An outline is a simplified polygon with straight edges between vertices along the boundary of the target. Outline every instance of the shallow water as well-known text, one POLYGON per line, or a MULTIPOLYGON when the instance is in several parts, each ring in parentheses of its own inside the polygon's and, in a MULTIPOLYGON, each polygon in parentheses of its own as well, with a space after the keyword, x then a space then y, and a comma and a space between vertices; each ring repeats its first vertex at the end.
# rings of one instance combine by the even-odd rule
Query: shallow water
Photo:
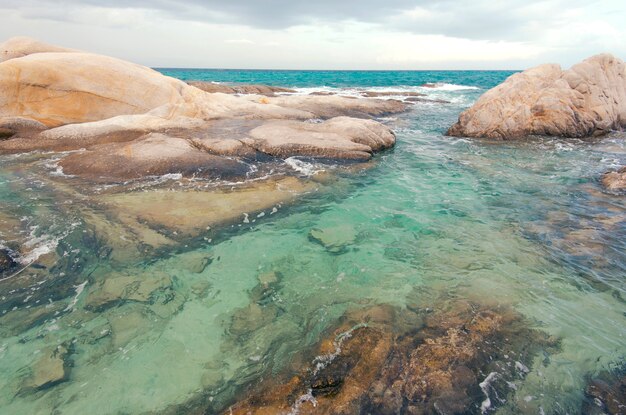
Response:
MULTIPOLYGON (((598 179, 604 171, 626 163, 626 135, 616 134, 589 142, 535 138, 523 143, 494 143, 446 137, 441 134, 484 90, 502 81, 508 72, 426 73, 361 73, 351 84, 343 72, 326 75, 342 81, 320 81, 318 73, 296 72, 290 79, 257 71, 245 76, 235 71, 227 76, 249 82, 270 83, 299 88, 344 88, 349 92, 366 86, 421 91, 451 104, 416 104, 409 113, 384 119, 397 133, 397 147, 376 157, 371 168, 345 170, 307 160, 291 160, 281 168, 304 178, 320 170, 332 170, 333 178, 295 204, 241 216, 241 222, 186 238, 171 235, 173 242, 142 254, 114 257, 108 255, 107 242, 87 218, 85 211, 103 213, 98 195, 112 190, 95 189, 58 173, 54 154, 0 156, 1 244, 14 250, 29 244, 20 267, 34 263, 17 275, 5 275, 0 287, 0 407, 5 414, 76 414, 166 413, 198 407, 221 410, 242 397, 242 390, 282 372, 322 338, 347 310, 379 304, 444 308, 466 299, 485 305, 509 305, 523 315, 530 326, 560 340, 560 348, 524 363, 531 372, 514 381, 516 390, 498 404, 497 413, 579 413, 587 379, 605 371, 623 370, 626 347, 626 198, 602 192, 598 179), (61 344, 67 349, 68 375, 65 381, 35 392, 26 388, 38 357, 61 344), (312 229, 333 234, 333 243, 325 247, 311 236, 312 229), (259 294, 260 280, 275 279, 270 290, 259 294), (434 89, 419 87, 423 82, 443 82, 449 85, 434 89), (106 281, 132 282, 132 293, 106 281)), ((178 175, 143 183, 134 183, 113 191, 142 191, 155 187, 175 189, 188 185, 178 175)), ((195 78, 229 81, 211 70, 195 78)))

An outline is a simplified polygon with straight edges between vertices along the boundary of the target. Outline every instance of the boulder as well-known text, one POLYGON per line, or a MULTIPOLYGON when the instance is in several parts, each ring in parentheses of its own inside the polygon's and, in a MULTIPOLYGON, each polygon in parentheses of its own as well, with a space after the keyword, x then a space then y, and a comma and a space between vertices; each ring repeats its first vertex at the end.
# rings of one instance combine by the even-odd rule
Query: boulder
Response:
POLYGON ((243 140, 244 143, 261 152, 275 156, 285 158, 297 155, 322 158, 362 160, 367 160, 371 158, 373 152, 392 147, 395 143, 395 136, 389 128, 377 122, 346 117, 336 117, 321 123, 305 123, 293 121, 278 121, 266 123, 252 130, 249 138, 243 140))
POLYGON ((275 96, 276 93, 295 93, 295 90, 286 88, 264 85, 248 85, 244 84, 236 85, 227 85, 218 83, 201 81, 190 81, 188 84, 209 93, 216 93, 214 92, 230 94, 255 94, 269 96, 275 96))
POLYGON ((14 37, 0 44, 0 62, 3 62, 12 59, 26 56, 37 53, 41 53, 80 52, 76 50, 51 45, 28 37, 14 37))
POLYGON ((626 166, 616 171, 607 172, 603 176, 601 181, 603 185, 607 190, 615 192, 621 192, 626 191, 626 166))
POLYGON ((486 92, 472 107, 461 114, 457 123, 448 130, 448 135, 456 136, 479 137, 502 140, 522 139, 530 135, 541 135, 580 138, 604 134, 612 130, 619 130, 626 126, 626 66, 623 61, 609 54, 601 54, 589 58, 567 70, 562 70, 557 64, 546 64, 513 75, 500 85, 486 92))

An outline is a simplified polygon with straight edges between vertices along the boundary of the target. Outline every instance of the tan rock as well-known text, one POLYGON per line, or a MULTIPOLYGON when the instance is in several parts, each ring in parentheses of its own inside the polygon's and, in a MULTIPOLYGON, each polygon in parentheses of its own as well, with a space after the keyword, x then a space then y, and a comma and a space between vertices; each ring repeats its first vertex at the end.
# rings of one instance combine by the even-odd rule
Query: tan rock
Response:
POLYGON ((364 160, 370 159, 373 152, 392 147, 395 143, 395 136, 390 129, 377 122, 345 117, 337 117, 321 123, 304 123, 292 121, 281 121, 271 122, 261 125, 250 132, 250 138, 242 141, 248 145, 264 153, 280 157, 289 157, 295 155, 328 158, 364 160))
POLYGON ((255 94, 269 96, 275 96, 276 93, 295 93, 295 90, 286 88, 264 85, 248 85, 244 84, 238 85, 226 85, 212 82, 198 81, 191 81, 187 83, 206 92, 212 93, 219 92, 217 93, 238 94, 255 94))
POLYGON ((449 135, 458 136, 481 137, 504 140, 524 138, 529 135, 543 135, 569 137, 584 137, 606 133, 614 129, 620 129, 626 126, 626 66, 623 61, 608 54, 601 54, 589 58, 565 71, 555 64, 542 65, 511 76, 502 84, 486 92, 472 107, 461 114, 458 122, 447 131, 449 135))
POLYGON ((613 191, 626 191, 626 166, 616 171, 608 172, 603 175, 602 179, 602 183, 604 187, 608 190, 613 191))
POLYGON ((25 56, 36 53, 48 53, 71 52, 80 52, 76 50, 51 45, 28 37, 14 37, 0 44, 0 62, 4 62, 4 61, 25 56))
POLYGON ((31 376, 25 380, 21 391, 39 390, 47 388, 55 385, 66 380, 69 374, 69 369, 66 364, 66 359, 69 353, 66 347, 62 346, 55 347, 57 348, 43 350, 33 367, 31 376))

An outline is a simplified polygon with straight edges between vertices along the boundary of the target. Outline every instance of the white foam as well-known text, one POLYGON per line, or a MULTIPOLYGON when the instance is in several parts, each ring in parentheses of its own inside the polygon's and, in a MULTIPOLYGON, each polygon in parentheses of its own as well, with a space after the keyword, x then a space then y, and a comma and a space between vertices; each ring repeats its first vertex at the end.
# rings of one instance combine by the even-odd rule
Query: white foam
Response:
POLYGON ((294 170, 306 176, 310 176, 316 173, 325 170, 319 166, 312 163, 306 162, 295 157, 289 157, 283 161, 290 167, 294 170))
POLYGON ((481 404, 481 413, 484 415, 491 406, 491 401, 489 395, 489 389, 492 383, 496 378, 498 374, 497 372, 491 372, 479 385, 482 391, 486 397, 481 404))
POLYGON ((472 90, 477 90, 481 88, 473 86, 462 85, 447 83, 434 83, 433 86, 427 86, 429 87, 422 86, 422 90, 449 91, 472 90))
POLYGON ((63 311, 71 311, 78 301, 79 298, 81 294, 84 290, 88 282, 86 279, 83 283, 76 286, 74 286, 76 294, 75 295, 71 302, 63 311))

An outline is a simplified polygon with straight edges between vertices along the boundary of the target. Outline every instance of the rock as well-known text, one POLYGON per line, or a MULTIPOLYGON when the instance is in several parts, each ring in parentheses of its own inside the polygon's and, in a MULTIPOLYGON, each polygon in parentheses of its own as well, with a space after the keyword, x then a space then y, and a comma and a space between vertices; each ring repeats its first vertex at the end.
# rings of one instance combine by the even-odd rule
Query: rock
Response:
POLYGON ((385 97, 392 96, 415 97, 419 97, 426 95, 421 93, 416 92, 404 91, 364 91, 359 93, 365 97, 385 97))
POLYGON ((431 103, 435 103, 448 104, 451 102, 446 100, 436 99, 423 98, 415 97, 409 97, 404 100, 404 101, 409 102, 413 102, 413 103, 418 102, 431 103))
POLYGON ((322 158, 364 160, 370 159, 373 152, 392 147, 395 143, 395 136, 391 130, 379 123, 369 120, 362 120, 345 117, 336 117, 321 123, 303 123, 291 121, 278 121, 266 123, 252 130, 248 139, 243 140, 244 143, 261 152, 275 156, 285 158, 296 155, 322 158))
POLYGON ((248 166, 238 161, 209 154, 199 149, 188 140, 157 133, 151 133, 140 137, 128 143, 110 143, 93 146, 89 150, 72 154, 65 158, 59 163, 65 174, 77 175, 99 181, 111 181, 135 179, 150 176, 159 176, 178 173, 186 176, 193 175, 201 177, 215 177, 226 178, 243 177, 248 170, 248 166))
POLYGON ((325 247, 331 253, 337 254, 345 252, 348 246, 354 243, 356 238, 356 232, 352 226, 348 225, 340 225, 332 227, 319 229, 318 228, 312 229, 309 233, 309 238, 325 247))
POLYGON ((179 259, 184 269, 190 272, 198 274, 202 273, 208 265, 212 263, 213 259, 213 255, 207 252, 197 251, 192 251, 178 256, 179 259))
POLYGON ((280 273, 275 271, 270 271, 272 272, 267 272, 259 274, 258 277, 259 283, 262 287, 267 288, 278 283, 280 281, 281 277, 280 273))
POLYGON ((10 272, 16 269, 18 264, 17 263, 10 254, 8 250, 0 247, 0 276, 10 272))
POLYGON ((112 334, 112 345, 114 349, 126 346, 130 341, 141 336, 150 331, 154 322, 154 315, 148 315, 144 309, 135 307, 126 310, 122 313, 117 313, 109 318, 109 322, 112 334))
POLYGON ((599 54, 591 57, 567 70, 562 70, 557 64, 546 64, 513 75, 500 85, 486 92, 472 107, 461 114, 458 122, 448 130, 448 135, 457 136, 480 137, 502 140, 522 139, 530 135, 543 135, 565 137, 585 137, 603 134, 626 127, 626 66, 623 61, 609 54, 599 54))
POLYGON ((603 175, 601 180, 604 187, 608 190, 616 192, 621 192, 626 191, 626 166, 616 171, 608 172, 603 175))
POLYGON ((78 52, 77 50, 60 47, 44 43, 28 37, 14 37, 0 44, 0 62, 3 62, 12 59, 26 56, 37 53, 43 53, 78 52))
POLYGON ((243 94, 255 94, 269 96, 275 96, 275 93, 295 93, 295 90, 286 88, 264 85, 225 85, 212 82, 196 81, 191 81, 187 83, 206 92, 212 93, 243 94))
POLYGON ((623 414, 626 410, 626 376, 623 375, 616 379, 608 379, 612 377, 606 373, 602 373, 600 377, 590 381, 585 391, 586 398, 583 402, 582 413, 592 415, 598 415, 603 414, 614 415, 623 414))
POLYGON ((275 305, 271 304, 263 306, 255 303, 251 303, 246 307, 238 309, 233 315, 229 331, 233 336, 244 336, 267 325, 273 321, 278 313, 278 309, 275 305))
POLYGON ((226 409, 212 408, 206 412, 214 413, 222 409, 223 413, 242 414, 266 414, 291 413, 340 415, 349 414, 450 414, 473 413, 480 408, 487 392, 492 400, 491 411, 506 402, 512 391, 506 382, 520 378, 510 357, 503 355, 501 347, 505 343, 507 352, 524 361, 529 361, 541 352, 547 343, 543 335, 529 328, 514 311, 488 309, 476 304, 461 303, 454 309, 435 312, 431 316, 439 325, 418 330, 409 323, 404 330, 394 324, 399 320, 412 319, 418 324, 422 317, 391 306, 378 305, 370 309, 348 311, 341 320, 341 324, 329 333, 315 349, 314 357, 301 359, 305 367, 295 371, 290 367, 284 377, 274 375, 261 384, 254 385, 244 393, 246 397, 240 402, 226 409), (488 374, 497 370, 498 376, 491 379, 486 393, 478 386, 488 374))
POLYGON ((108 276, 102 281, 91 288, 85 302, 85 308, 93 310, 101 310, 124 301, 132 301, 148 303, 153 303, 160 299, 166 302, 174 296, 171 277, 161 272, 155 275, 141 275, 137 276, 121 275, 114 275, 108 276))
POLYGON ((51 387, 68 379, 70 370, 67 361, 69 354, 69 350, 62 345, 55 348, 42 350, 39 358, 33 366, 31 375, 25 381, 20 391, 27 392, 45 389, 51 387))
POLYGON ((4 128, 0 127, 0 140, 4 140, 12 137, 15 133, 15 131, 11 129, 7 128, 4 128))
MULTIPOLYGON (((359 118, 369 118, 373 116, 381 116, 405 111, 408 107, 403 102, 391 99, 361 99, 336 95, 282 95, 275 97, 263 97, 266 103, 307 112, 314 114, 313 118, 329 119, 335 117, 345 116, 359 118)), ((248 99, 255 100, 254 96, 249 96, 248 99)))

